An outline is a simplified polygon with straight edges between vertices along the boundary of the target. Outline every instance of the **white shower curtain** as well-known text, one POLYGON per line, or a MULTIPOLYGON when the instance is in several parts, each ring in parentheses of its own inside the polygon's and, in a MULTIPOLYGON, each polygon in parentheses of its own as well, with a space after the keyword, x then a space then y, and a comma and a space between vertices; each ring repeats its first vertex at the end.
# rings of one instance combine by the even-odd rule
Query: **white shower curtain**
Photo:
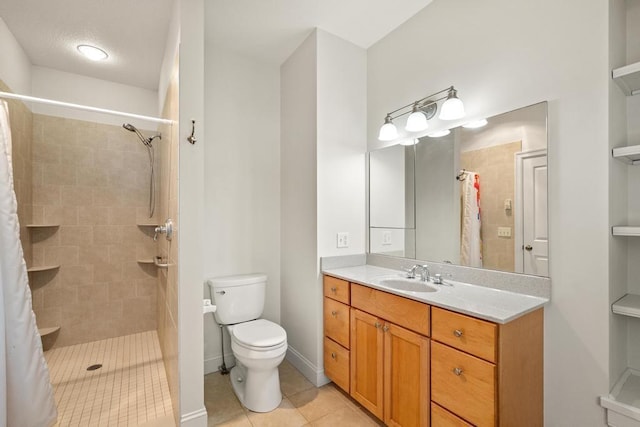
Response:
POLYGON ((478 173, 466 171, 466 177, 462 183, 462 207, 461 230, 461 246, 460 250, 461 260, 461 265, 475 267, 482 267, 482 250, 481 227, 480 190, 480 177, 478 173))
POLYGON ((19 237, 19 225, 17 213, 17 203, 13 185, 13 175, 11 157, 11 136, 7 103, 0 100, 0 427, 44 427, 53 425, 56 421, 57 415, 53 393, 32 306, 26 266, 19 237))

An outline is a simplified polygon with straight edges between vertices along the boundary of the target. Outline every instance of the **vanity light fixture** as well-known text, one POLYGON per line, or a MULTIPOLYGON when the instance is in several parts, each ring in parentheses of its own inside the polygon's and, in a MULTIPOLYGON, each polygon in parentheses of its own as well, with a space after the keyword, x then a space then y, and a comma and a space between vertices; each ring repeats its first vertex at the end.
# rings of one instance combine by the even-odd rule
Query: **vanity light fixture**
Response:
POLYGON ((449 129, 445 129, 443 130, 437 131, 427 135, 428 137, 435 138, 446 136, 450 134, 451 133, 449 129))
POLYGON ((77 45, 77 50, 84 56, 89 59, 93 61, 100 61, 104 60, 108 58, 108 54, 103 50, 97 47, 85 44, 77 45))
POLYGON ((437 103, 442 100, 445 100, 441 108, 439 119, 444 120, 454 120, 464 117, 464 106, 461 100, 457 96, 457 90, 452 86, 413 102, 388 113, 385 118, 385 121, 380 130, 378 139, 382 141, 390 141, 398 138, 397 128, 393 123, 393 119, 409 114, 405 128, 409 132, 420 132, 425 130, 429 127, 427 121, 434 117, 438 108, 437 103))
POLYGON ((471 129, 473 129, 480 128, 486 126, 489 122, 485 119, 479 119, 481 120, 477 120, 471 121, 461 126, 464 128, 471 129))

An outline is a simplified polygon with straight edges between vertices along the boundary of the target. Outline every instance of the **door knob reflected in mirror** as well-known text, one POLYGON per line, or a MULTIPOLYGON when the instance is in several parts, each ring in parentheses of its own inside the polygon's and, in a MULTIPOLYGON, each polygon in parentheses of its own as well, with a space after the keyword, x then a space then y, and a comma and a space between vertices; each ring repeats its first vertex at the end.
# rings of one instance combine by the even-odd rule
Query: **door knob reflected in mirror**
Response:
POLYGON ((528 251, 530 251, 534 248, 530 245, 526 245, 524 249, 528 251))

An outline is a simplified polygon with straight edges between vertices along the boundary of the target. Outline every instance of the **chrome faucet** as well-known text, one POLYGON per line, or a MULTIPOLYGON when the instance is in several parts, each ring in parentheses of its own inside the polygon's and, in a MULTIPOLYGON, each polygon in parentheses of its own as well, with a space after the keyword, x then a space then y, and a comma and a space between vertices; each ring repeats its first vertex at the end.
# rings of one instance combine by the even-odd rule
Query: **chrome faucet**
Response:
POLYGON ((423 282, 427 282, 431 280, 431 277, 428 265, 420 265, 422 266, 417 266, 420 270, 420 280, 423 282))

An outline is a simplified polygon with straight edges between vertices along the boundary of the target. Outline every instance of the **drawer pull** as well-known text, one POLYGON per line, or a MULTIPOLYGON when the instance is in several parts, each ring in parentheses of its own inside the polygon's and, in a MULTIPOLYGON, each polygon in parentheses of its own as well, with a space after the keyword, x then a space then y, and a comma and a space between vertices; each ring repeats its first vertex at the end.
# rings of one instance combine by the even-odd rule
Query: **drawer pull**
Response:
POLYGON ((337 317, 338 312, 335 310, 334 309, 331 313, 332 316, 337 317))
POLYGON ((460 368, 455 368, 454 367, 453 372, 456 376, 461 376, 463 372, 464 371, 460 368))
POLYGON ((331 354, 331 358, 335 360, 336 358, 337 360, 337 356, 335 352, 332 352, 331 354))
POLYGON ((454 330, 453 334, 457 337, 462 337, 463 333, 463 331, 458 329, 454 330))
POLYGON ((337 293, 337 287, 331 287, 331 290, 334 294, 337 293))

